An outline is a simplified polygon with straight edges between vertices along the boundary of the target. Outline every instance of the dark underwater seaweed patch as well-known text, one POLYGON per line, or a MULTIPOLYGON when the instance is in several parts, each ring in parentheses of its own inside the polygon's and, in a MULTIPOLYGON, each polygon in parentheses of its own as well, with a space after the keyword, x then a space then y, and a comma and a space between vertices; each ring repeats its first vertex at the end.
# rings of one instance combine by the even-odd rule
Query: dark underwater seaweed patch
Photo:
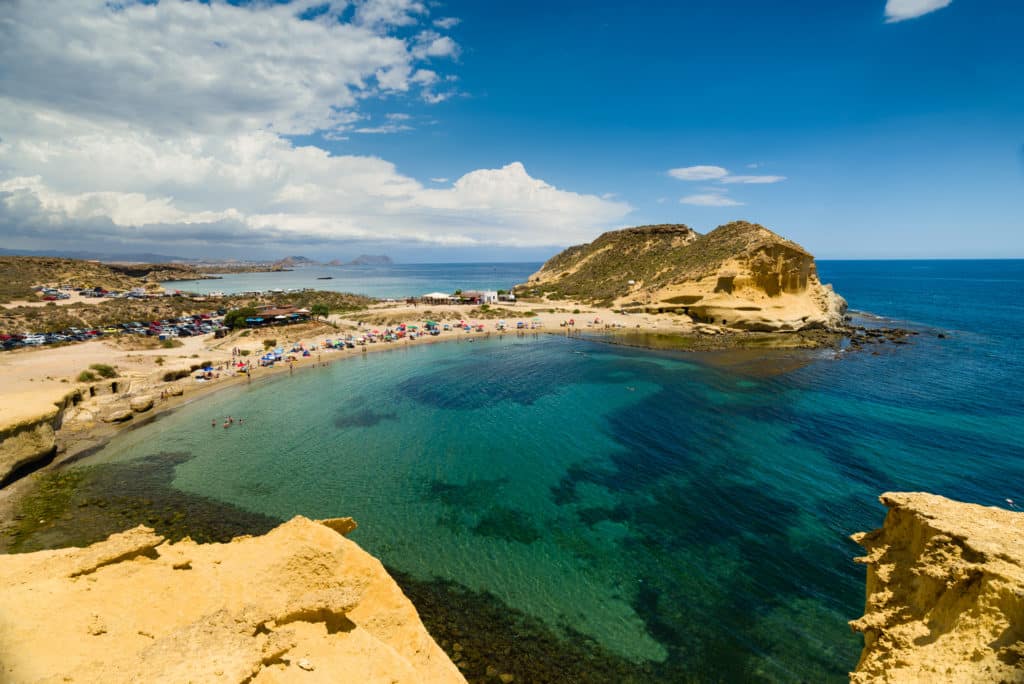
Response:
POLYGON ((131 461, 101 464, 68 470, 57 469, 47 474, 36 491, 20 502, 19 509, 23 518, 11 549, 21 552, 69 546, 84 546, 104 539, 111 534, 142 524, 173 541, 177 541, 187 536, 198 542, 224 542, 243 534, 263 534, 282 522, 272 517, 247 511, 203 497, 179 491, 171 486, 175 466, 191 459, 192 455, 185 452, 164 452, 131 461), (47 502, 60 501, 59 510, 49 506, 45 518, 34 513, 47 502))
POLYGON ((398 420, 398 413, 394 411, 379 411, 370 407, 364 407, 354 411, 340 414, 335 417, 334 422, 334 426, 339 429, 346 429, 356 427, 372 427, 377 425, 386 420, 398 420))
POLYGON ((540 533, 536 526, 532 523, 528 514, 523 511, 503 506, 494 506, 486 511, 472 528, 473 533, 482 536, 502 539, 527 544, 532 543, 540 538, 540 533))

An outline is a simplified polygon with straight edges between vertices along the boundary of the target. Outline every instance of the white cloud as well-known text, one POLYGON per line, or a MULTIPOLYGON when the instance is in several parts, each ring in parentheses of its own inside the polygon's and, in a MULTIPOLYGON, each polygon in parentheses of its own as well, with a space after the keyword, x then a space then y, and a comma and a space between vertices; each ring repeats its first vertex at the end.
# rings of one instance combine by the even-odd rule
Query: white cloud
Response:
POLYGON ((714 193, 698 194, 686 196, 680 199, 680 203, 684 204, 709 207, 723 207, 740 206, 744 203, 735 200, 721 193, 712 192, 714 193))
POLYGON ((356 7, 354 18, 356 24, 374 27, 387 26, 407 26, 417 24, 419 15, 426 13, 426 8, 423 3, 416 0, 362 0, 355 3, 356 7))
POLYGON ((446 177, 435 177, 430 179, 431 182, 441 184, 446 183, 450 180, 446 177))
POLYGON ((454 17, 447 17, 434 20, 433 24, 434 26, 445 30, 449 30, 459 24, 461 20, 454 17))
MULTIPOLYGON (((709 165, 694 166, 669 169, 668 174, 674 178, 686 181, 715 181, 726 184, 770 184, 783 181, 787 177, 775 175, 733 175, 724 167, 709 165)), ((748 165, 748 168, 756 168, 756 165, 748 165)))
POLYGON ((449 36, 443 36, 432 30, 426 30, 417 35, 410 52, 416 59, 456 57, 460 51, 458 45, 449 36))
POLYGON ((414 66, 413 44, 360 25, 342 23, 327 14, 309 22, 297 19, 298 6, 262 3, 239 7, 217 0, 209 4, 168 0, 149 6, 128 0, 117 5, 100 1, 54 0, 44 3, 14 0, 5 4, 4 21, 0 23, 0 60, 4 86, 0 92, 26 102, 58 106, 97 118, 136 120, 161 131, 226 131, 267 127, 287 135, 340 127, 346 114, 361 99, 381 91, 408 91, 414 66))
POLYGON ((884 13, 888 24, 915 18, 949 6, 953 0, 887 0, 884 13))
POLYGON ((768 175, 729 175, 720 179, 719 182, 727 184, 772 184, 786 180, 786 176, 768 175))
POLYGON ((448 188, 428 188, 378 157, 333 154, 315 145, 296 145, 286 135, 305 134, 338 140, 355 131, 377 134, 408 129, 411 115, 393 112, 379 125, 362 124, 361 102, 408 91, 434 103, 454 94, 432 90, 443 78, 422 62, 458 52, 431 29, 429 39, 394 37, 393 28, 429 22, 425 4, 408 0, 369 0, 357 3, 353 21, 343 22, 345 2, 334 2, 312 21, 297 16, 324 3, 308 0, 285 5, 261 1, 240 8, 219 0, 207 4, 172 0, 149 6, 129 0, 116 4, 98 0, 6 1, 0 31, 0 243, 12 240, 44 242, 58 235, 83 243, 109 240, 125 246, 191 244, 225 247, 359 240, 414 242, 441 245, 550 245, 585 241, 631 212, 629 204, 561 189, 529 175, 518 161, 499 168, 469 171, 448 188))
POLYGON ((411 131, 415 129, 411 126, 403 124, 388 123, 382 125, 365 127, 361 127, 353 129, 353 133, 368 134, 391 134, 411 131))
POLYGON ((699 181, 712 180, 722 178, 728 175, 728 171, 724 167, 705 165, 694 166, 669 169, 668 174, 674 178, 689 181, 699 181))

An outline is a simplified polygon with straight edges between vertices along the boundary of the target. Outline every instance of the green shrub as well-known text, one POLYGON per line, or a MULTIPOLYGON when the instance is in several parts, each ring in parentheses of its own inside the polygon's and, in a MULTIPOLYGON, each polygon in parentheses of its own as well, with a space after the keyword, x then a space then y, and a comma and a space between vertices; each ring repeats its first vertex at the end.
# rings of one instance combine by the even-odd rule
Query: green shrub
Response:
POLYGON ((224 318, 224 324, 228 327, 233 329, 246 326, 245 318, 256 317, 258 313, 256 309, 252 307, 246 307, 240 309, 229 311, 224 318))
POLYGON ((247 349, 243 349, 238 351, 243 356, 249 356, 251 353, 251 351, 247 349))
POLYGON ((271 349, 277 346, 277 339, 264 339, 263 344, 265 349, 271 349))
POLYGON ((183 378, 188 377, 192 371, 181 369, 179 370, 174 370, 165 372, 162 377, 163 381, 168 382, 174 381, 183 378))
POLYGON ((183 346, 183 344, 180 340, 173 338, 168 338, 160 341, 160 346, 167 349, 179 347, 183 346))
POLYGON ((77 380, 80 382, 91 382, 97 380, 97 376, 89 370, 84 370, 78 375, 77 380))
POLYGON ((165 358, 162 356, 157 356, 154 361, 158 366, 162 366, 165 362, 165 358))
POLYGON ((573 309, 572 313, 577 315, 580 314, 580 309, 573 309))
POLYGON ((251 332, 250 330, 243 330, 239 335, 239 337, 246 337, 250 336, 251 332))
POLYGON ((90 365, 90 369, 94 370, 100 376, 104 378, 113 378, 118 376, 117 371, 112 366, 105 364, 97 364, 99 363, 90 365))

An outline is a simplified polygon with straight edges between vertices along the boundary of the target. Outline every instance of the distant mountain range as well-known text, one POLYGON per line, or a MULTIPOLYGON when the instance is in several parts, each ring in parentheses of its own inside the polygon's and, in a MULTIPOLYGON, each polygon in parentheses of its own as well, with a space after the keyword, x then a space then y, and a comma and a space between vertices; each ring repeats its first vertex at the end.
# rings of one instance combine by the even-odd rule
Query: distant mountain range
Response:
POLYGON ((200 266, 231 265, 239 266, 262 265, 283 268, 324 265, 334 266, 351 265, 389 265, 393 263, 392 259, 385 255, 361 255, 349 262, 344 262, 337 259, 324 263, 302 256, 295 255, 286 257, 278 261, 204 258, 189 258, 152 253, 117 253, 70 250, 39 249, 34 250, 0 248, 0 256, 25 256, 54 257, 87 260, 94 260, 109 263, 138 263, 155 264, 180 263, 200 266))
POLYGON ((388 265, 393 264, 392 259, 385 255, 367 255, 363 254, 349 262, 344 262, 338 259, 335 259, 325 263, 322 263, 304 256, 289 256, 275 263, 275 266, 288 267, 295 267, 323 265, 333 266, 354 265, 388 265))
POLYGON ((114 253, 66 250, 50 250, 44 249, 32 250, 0 248, 0 255, 9 256, 29 256, 52 257, 113 262, 165 263, 174 262, 193 263, 201 260, 151 253, 114 253))

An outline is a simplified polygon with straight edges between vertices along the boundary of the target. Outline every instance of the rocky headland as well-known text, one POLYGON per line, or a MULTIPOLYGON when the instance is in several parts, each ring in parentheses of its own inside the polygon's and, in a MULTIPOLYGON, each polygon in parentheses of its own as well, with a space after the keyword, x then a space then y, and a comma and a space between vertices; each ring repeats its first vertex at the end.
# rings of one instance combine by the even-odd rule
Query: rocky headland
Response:
POLYGON ((791 332, 815 329, 837 330, 843 327, 846 301, 818 279, 814 258, 807 250, 759 225, 739 220, 702 235, 682 224, 665 224, 632 228, 604 233, 591 243, 568 248, 545 263, 526 283, 516 287, 517 296, 539 296, 549 300, 571 300, 605 306, 631 313, 672 312, 698 323, 737 330, 767 332, 791 332))
POLYGON ((349 517, 316 522, 299 516, 259 537, 239 537, 226 544, 196 544, 188 539, 172 544, 142 525, 87 547, 0 556, 0 582, 4 587, 4 608, 0 615, 1 680, 16 682, 291 682, 465 682, 463 676, 425 630, 414 607, 377 560, 343 536, 356 526, 349 517))
POLYGON ((850 623, 853 629, 864 634, 864 647, 856 669, 849 678, 856 684, 914 682, 1024 682, 1024 512, 957 502, 927 493, 885 493, 879 498, 889 509, 882 529, 852 536, 868 553, 857 561, 868 565, 865 615, 850 623))

